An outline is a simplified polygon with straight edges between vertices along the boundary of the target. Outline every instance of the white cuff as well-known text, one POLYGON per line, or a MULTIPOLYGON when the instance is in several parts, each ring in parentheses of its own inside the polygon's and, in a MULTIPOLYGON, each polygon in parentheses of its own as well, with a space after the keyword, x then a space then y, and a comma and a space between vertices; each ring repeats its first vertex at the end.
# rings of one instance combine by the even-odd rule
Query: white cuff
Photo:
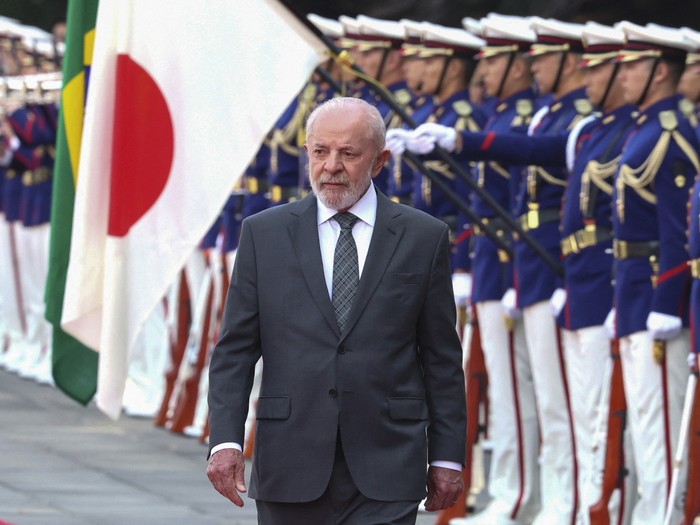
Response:
POLYGON ((210 455, 212 455, 217 452, 224 449, 235 449, 242 452, 242 447, 240 444, 233 442, 225 442, 212 447, 210 455))
POLYGON ((447 468, 453 470, 462 471, 462 465, 458 463, 449 461, 434 461, 430 463, 430 466, 435 467, 447 468))

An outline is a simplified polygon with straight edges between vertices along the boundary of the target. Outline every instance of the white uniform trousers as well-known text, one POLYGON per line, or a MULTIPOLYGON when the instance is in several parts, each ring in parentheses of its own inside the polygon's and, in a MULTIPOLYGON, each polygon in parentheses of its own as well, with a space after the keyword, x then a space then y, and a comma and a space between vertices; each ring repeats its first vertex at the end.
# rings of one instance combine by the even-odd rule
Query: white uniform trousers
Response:
POLYGON ((127 415, 142 417, 154 417, 160 408, 165 388, 165 372, 170 353, 164 306, 162 302, 157 304, 153 311, 146 320, 140 331, 135 344, 129 356, 128 373, 123 398, 123 405, 124 411, 127 415))
POLYGON ((476 304, 482 344, 488 376, 489 420, 488 436, 492 444, 488 488, 492 500, 483 512, 467 519, 465 523, 472 525, 502 522, 529 523, 539 511, 539 478, 538 471, 539 435, 534 388, 522 320, 506 323, 500 301, 485 301, 476 304), (512 331, 507 324, 512 324, 512 331))
POLYGON ((49 224, 29 227, 24 226, 19 223, 14 223, 14 228, 17 250, 18 264, 26 330, 24 337, 24 355, 16 364, 16 368, 22 376, 38 380, 44 383, 53 384, 51 366, 51 347, 52 331, 51 326, 45 318, 44 292, 48 268, 49 224))
POLYGON ((573 425, 571 417, 569 396, 563 352, 559 339, 559 332, 547 301, 543 301, 522 309, 527 345, 532 369, 541 435, 540 470, 542 509, 533 522, 536 525, 568 525, 574 523, 577 506, 577 491, 576 487, 577 471, 573 425))
MULTIPOLYGON (((632 512, 632 525, 663 525, 667 494, 671 481, 671 471, 679 434, 680 423, 688 375, 687 357, 690 346, 688 330, 683 330, 681 334, 666 343, 665 357, 663 364, 658 364, 653 357, 653 341, 648 331, 641 331, 619 339, 623 370, 623 380, 627 404, 628 423, 632 438, 636 471, 638 479, 639 498, 632 512)), ((670 523, 679 523, 683 508, 683 489, 674 500, 674 514, 670 523)), ((682 472, 678 487, 685 487, 686 472, 682 472)))
MULTIPOLYGON (((579 512, 578 524, 590 524, 588 508, 599 501, 602 493, 601 472, 604 462, 610 394, 610 384, 612 373, 611 342, 604 327, 600 325, 588 327, 573 331, 562 330, 562 340, 565 352, 567 377, 570 390, 571 407, 574 424, 578 470, 579 512)), ((626 513, 627 519, 619 522, 618 518, 621 508, 620 494, 615 494, 609 501, 608 509, 611 523, 625 523, 629 522, 629 508, 626 513)), ((632 496, 634 489, 630 482, 634 476, 628 475, 625 489, 622 493, 627 497, 632 496)), ((631 453, 626 463, 628 469, 633 470, 631 453)), ((623 512, 626 505, 622 505, 623 512)))

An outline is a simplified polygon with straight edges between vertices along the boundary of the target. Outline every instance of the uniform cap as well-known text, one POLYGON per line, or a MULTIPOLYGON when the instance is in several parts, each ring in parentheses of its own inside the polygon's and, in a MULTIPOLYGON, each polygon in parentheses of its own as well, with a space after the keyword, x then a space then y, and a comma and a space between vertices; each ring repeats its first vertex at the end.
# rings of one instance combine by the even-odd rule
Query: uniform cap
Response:
POLYGON ((536 36, 530 25, 529 21, 521 17, 507 16, 495 14, 490 14, 482 19, 483 35, 486 43, 476 58, 486 58, 506 53, 519 52, 527 52, 535 41, 536 36))
POLYGON ((552 19, 544 19, 534 16, 531 20, 531 28, 536 34, 536 42, 532 44, 527 56, 537 56, 554 52, 574 52, 581 53, 584 51, 581 37, 584 25, 579 24, 564 22, 552 19))
POLYGON ((4 16, 0 16, 0 44, 6 49, 11 49, 13 40, 17 41, 21 40, 21 36, 18 34, 17 29, 21 24, 16 20, 4 16))
POLYGON ((398 21, 378 19, 363 15, 359 15, 356 19, 358 26, 359 33, 357 36, 359 50, 362 51, 379 48, 388 48, 399 49, 404 40, 405 32, 404 26, 398 21))
POLYGON ((584 27, 582 35, 582 41, 585 49, 582 62, 578 66, 582 68, 588 68, 616 60, 625 44, 625 33, 618 27, 612 27, 603 25, 593 22, 588 22, 584 27))
POLYGON ((483 26, 482 21, 471 17, 464 17, 461 22, 464 29, 474 35, 478 37, 483 37, 483 26))
POLYGON ((422 34, 423 44, 425 49, 420 52, 419 56, 423 58, 439 55, 452 56, 473 57, 485 43, 481 38, 475 36, 463 29, 442 26, 435 24, 424 22, 422 34))
POLYGON ((688 53, 686 60, 687 65, 700 64, 700 32, 699 32, 687 27, 680 28, 681 33, 685 36, 688 41, 693 42, 694 50, 688 53))
POLYGON ((307 19, 325 35, 333 39, 338 39, 343 37, 343 25, 337 20, 320 16, 314 13, 307 14, 307 19))
POLYGON ((647 58, 662 58, 666 60, 684 63, 688 53, 694 51, 692 42, 678 29, 655 25, 642 26, 625 21, 619 24, 620 28, 625 32, 626 43, 618 58, 619 62, 630 62, 647 58))
POLYGON ((423 23, 408 19, 402 19, 398 22, 402 25, 404 32, 404 40, 401 46, 401 54, 404 56, 417 56, 423 48, 422 41, 422 33, 423 23))
POLYGON ((359 24, 355 18, 345 15, 341 15, 338 20, 341 24, 343 32, 343 36, 339 39, 338 44, 345 49, 351 49, 355 47, 359 41, 360 32, 359 31, 359 24))

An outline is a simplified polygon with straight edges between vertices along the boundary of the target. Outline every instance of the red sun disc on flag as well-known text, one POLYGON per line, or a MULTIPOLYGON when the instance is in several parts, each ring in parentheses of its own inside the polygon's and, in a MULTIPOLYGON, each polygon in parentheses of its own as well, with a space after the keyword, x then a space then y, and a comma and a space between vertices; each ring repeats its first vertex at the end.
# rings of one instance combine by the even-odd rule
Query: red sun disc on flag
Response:
POLYGON ((165 99, 157 84, 147 71, 126 54, 117 56, 117 66, 110 192, 110 201, 108 235, 124 237, 131 228, 155 203, 165 187, 172 167, 174 147, 174 135, 171 115, 165 99))

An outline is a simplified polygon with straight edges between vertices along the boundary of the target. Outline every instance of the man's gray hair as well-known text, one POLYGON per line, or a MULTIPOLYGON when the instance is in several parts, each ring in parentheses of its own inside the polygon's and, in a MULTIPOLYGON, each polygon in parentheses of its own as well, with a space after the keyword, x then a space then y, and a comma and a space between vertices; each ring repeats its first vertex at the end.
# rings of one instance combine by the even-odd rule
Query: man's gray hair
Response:
POLYGON ((385 147, 386 131, 386 127, 383 119, 376 107, 359 98, 347 97, 339 97, 329 99, 314 109, 308 118, 306 125, 306 137, 311 136, 315 122, 318 116, 322 114, 339 110, 354 108, 364 109, 364 118, 369 128, 371 137, 378 147, 378 151, 382 151, 385 147))

